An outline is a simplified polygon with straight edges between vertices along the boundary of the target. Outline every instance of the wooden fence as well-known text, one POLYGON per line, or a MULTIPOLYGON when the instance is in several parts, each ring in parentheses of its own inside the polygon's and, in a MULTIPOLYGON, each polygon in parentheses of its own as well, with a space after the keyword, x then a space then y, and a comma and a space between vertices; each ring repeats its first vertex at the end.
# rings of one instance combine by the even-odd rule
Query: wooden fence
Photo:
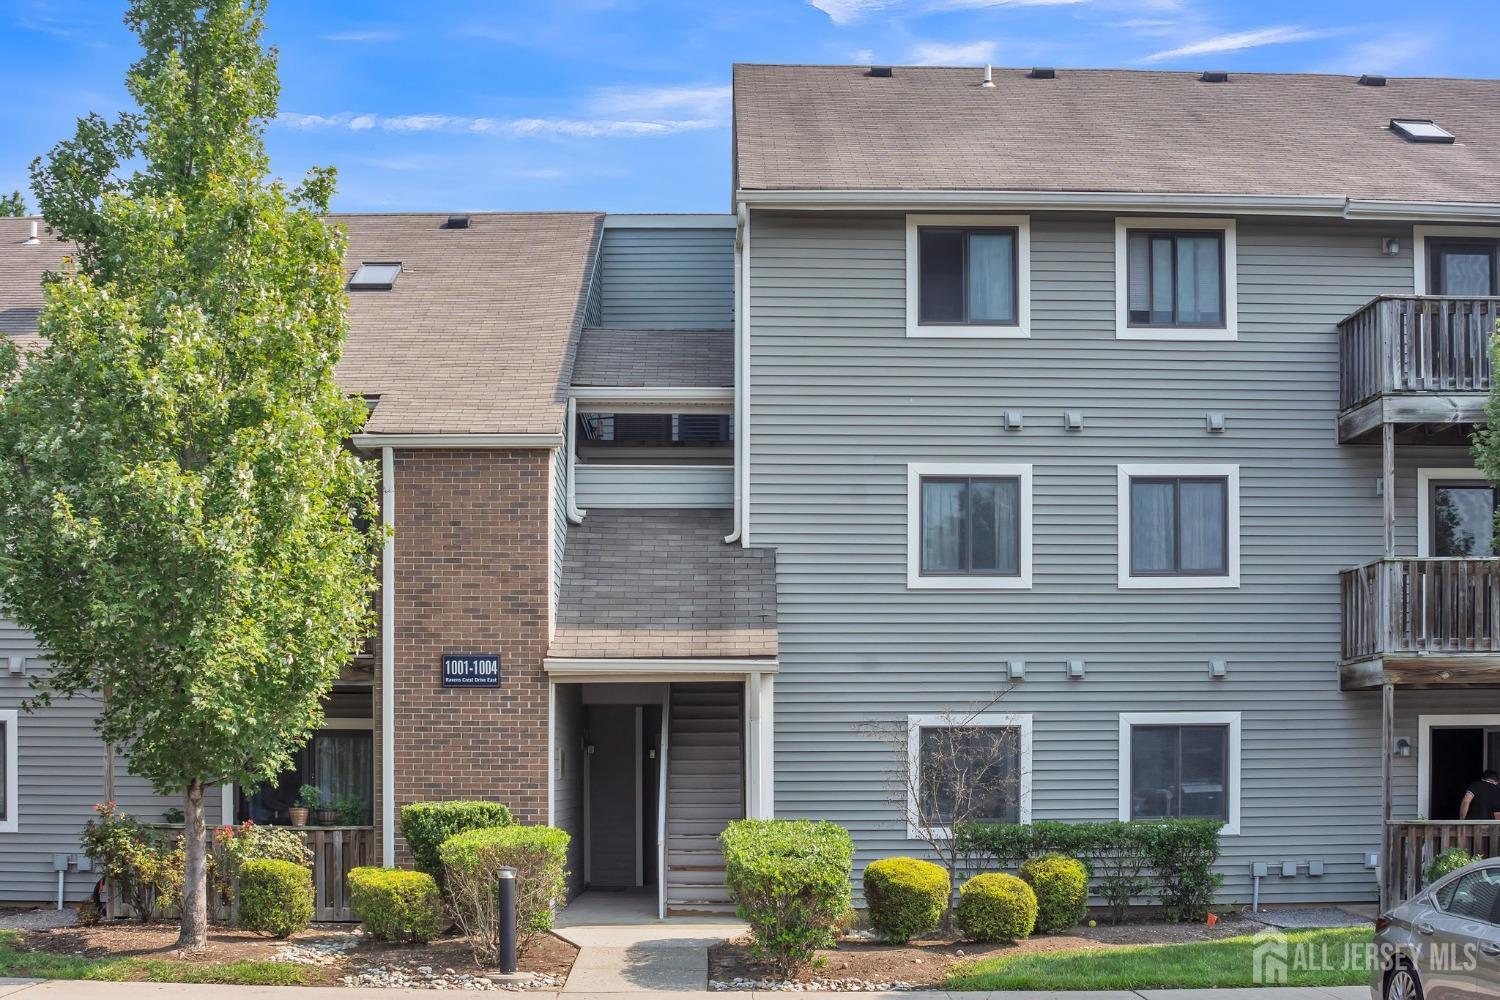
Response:
POLYGON ((1412 296, 1380 296, 1338 324, 1341 359, 1340 410, 1348 410, 1384 393, 1403 392, 1464 393, 1489 392, 1492 374, 1488 346, 1500 312, 1500 297, 1412 296))
POLYGON ((1426 885, 1423 869, 1432 858, 1449 848, 1459 847, 1480 858, 1500 856, 1500 821, 1389 821, 1386 825, 1386 846, 1382 871, 1382 897, 1389 907, 1414 896, 1426 885))
POLYGON ((1500 653, 1500 558, 1429 558, 1382 559, 1341 572, 1342 656, 1346 662, 1377 656, 1436 653, 1500 653))

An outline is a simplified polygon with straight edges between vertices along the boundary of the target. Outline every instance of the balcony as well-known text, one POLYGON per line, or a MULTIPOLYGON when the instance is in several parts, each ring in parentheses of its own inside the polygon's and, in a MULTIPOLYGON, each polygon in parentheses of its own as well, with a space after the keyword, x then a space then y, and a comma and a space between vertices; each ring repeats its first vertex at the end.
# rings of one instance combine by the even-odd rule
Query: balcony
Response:
POLYGON ((1341 686, 1346 690, 1376 688, 1386 684, 1415 687, 1500 685, 1500 558, 1386 558, 1341 572, 1341 686))
POLYGON ((1446 425, 1483 422, 1484 404, 1491 385, 1491 361, 1488 348, 1500 310, 1500 297, 1470 297, 1393 295, 1378 297, 1339 324, 1341 367, 1339 438, 1342 443, 1363 442, 1384 424, 1415 426, 1427 424, 1446 425))

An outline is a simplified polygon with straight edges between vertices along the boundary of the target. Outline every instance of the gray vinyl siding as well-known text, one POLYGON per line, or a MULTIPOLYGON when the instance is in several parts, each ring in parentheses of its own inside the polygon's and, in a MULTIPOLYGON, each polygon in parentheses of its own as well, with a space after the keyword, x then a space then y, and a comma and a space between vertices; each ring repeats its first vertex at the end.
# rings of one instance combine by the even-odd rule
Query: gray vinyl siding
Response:
POLYGON ((565 446, 553 450, 552 483, 552 534, 550 607, 555 618, 562 580, 563 562, 569 524, 567 514, 568 502, 567 466, 569 449, 565 446))
POLYGON ((580 464, 574 467, 579 508, 727 508, 733 506, 733 468, 729 466, 645 466, 580 464))
MULTIPOLYGON (((57 885, 52 856, 57 853, 81 854, 79 839, 84 823, 94 816, 92 806, 105 799, 103 746, 92 729, 100 707, 96 698, 57 699, 50 708, 17 717, 19 787, 12 795, 18 818, 18 832, 0 834, 0 903, 55 901, 57 885)), ((32 693, 27 681, 46 668, 33 635, 0 616, 0 709, 18 709, 32 693), (9 674, 8 657, 23 654, 29 658, 24 675, 9 674)), ((166 809, 180 805, 179 798, 156 795, 145 780, 130 774, 125 759, 118 758, 115 766, 116 798, 119 808, 147 822, 160 822, 166 809)), ((74 903, 89 897, 96 875, 71 871, 65 877, 65 900, 74 903)), ((219 791, 213 788, 206 798, 207 822, 219 823, 219 791)))
POLYGON ((733 325, 734 277, 733 257, 734 229, 731 219, 725 228, 605 228, 601 264, 602 298, 598 325, 606 327, 695 329, 702 328, 728 329, 733 325))
MULTIPOLYGON (((1225 898, 1248 900, 1250 861, 1323 860, 1327 876, 1268 881, 1265 898, 1290 901, 1374 899, 1377 885, 1363 858, 1379 846, 1379 696, 1340 692, 1338 571, 1382 554, 1378 449, 1337 445, 1338 359, 1334 324, 1377 293, 1411 291, 1410 229, 1406 226, 1240 219, 1238 228, 1239 336, 1236 342, 1158 342, 1115 339, 1113 218, 1039 215, 1032 218, 1032 336, 1023 340, 907 339, 904 322, 904 227, 900 216, 756 215, 751 222, 750 544, 777 547, 781 663, 775 703, 776 814, 827 817, 851 827, 861 861, 914 850, 888 786, 896 761, 860 725, 976 706, 1005 691, 1004 661, 1025 659, 1028 675, 991 710, 1033 715, 1032 817, 1098 821, 1118 816, 1120 712, 1235 711, 1242 713, 1241 833, 1224 838, 1225 898), (909 591, 906 586, 906 464, 965 460, 1033 464, 1034 587, 1020 591, 909 591), (1238 463, 1241 472, 1241 587, 1230 590, 1123 590, 1117 587, 1116 465, 1134 462, 1238 463), (1086 660, 1085 679, 1064 679, 1069 658, 1086 660), (1024 430, 1002 430, 1006 410, 1023 411, 1024 430), (1204 433, 1207 413, 1224 414, 1225 434, 1204 433), (1062 412, 1084 413, 1083 431, 1065 432, 1062 412), (1228 678, 1210 679, 1208 660, 1227 658, 1228 678), (1402 255, 1381 256, 1382 236, 1399 237, 1402 255)), ((1494 691, 1422 695, 1426 703, 1497 705, 1494 691)), ((1415 464, 1403 451, 1402 511, 1413 519, 1415 464)), ((1439 464, 1461 465, 1462 449, 1450 449, 1439 464)))

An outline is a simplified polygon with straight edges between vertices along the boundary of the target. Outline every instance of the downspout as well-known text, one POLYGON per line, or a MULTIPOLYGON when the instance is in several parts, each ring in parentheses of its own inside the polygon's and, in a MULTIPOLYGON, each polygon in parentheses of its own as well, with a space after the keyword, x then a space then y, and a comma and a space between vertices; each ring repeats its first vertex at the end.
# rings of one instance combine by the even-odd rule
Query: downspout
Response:
POLYGON ((381 630, 381 751, 382 785, 381 819, 382 827, 382 865, 387 868, 395 867, 394 841, 396 824, 395 803, 394 728, 395 668, 395 539, 395 479, 393 449, 385 446, 382 450, 382 490, 381 515, 386 534, 382 555, 381 630))
POLYGON ((587 512, 576 507, 576 483, 575 474, 576 454, 575 439, 577 423, 576 401, 570 394, 566 407, 566 423, 563 446, 566 450, 566 518, 572 524, 580 524, 587 512))
POLYGON ((735 339, 734 430, 735 454, 735 524, 732 533, 724 539, 726 544, 738 542, 743 546, 748 546, 748 497, 749 453, 748 424, 749 339, 748 334, 750 223, 748 206, 741 200, 737 205, 737 219, 735 253, 734 333, 735 339))

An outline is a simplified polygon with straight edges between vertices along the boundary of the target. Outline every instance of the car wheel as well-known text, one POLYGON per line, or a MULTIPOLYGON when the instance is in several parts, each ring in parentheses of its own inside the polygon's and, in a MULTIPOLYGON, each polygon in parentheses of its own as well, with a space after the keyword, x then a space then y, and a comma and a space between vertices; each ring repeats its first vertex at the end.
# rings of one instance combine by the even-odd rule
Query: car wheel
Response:
POLYGON ((1423 992, 1419 979, 1414 969, 1409 964, 1401 963, 1386 977, 1384 996, 1385 1000, 1422 1000, 1423 992))

